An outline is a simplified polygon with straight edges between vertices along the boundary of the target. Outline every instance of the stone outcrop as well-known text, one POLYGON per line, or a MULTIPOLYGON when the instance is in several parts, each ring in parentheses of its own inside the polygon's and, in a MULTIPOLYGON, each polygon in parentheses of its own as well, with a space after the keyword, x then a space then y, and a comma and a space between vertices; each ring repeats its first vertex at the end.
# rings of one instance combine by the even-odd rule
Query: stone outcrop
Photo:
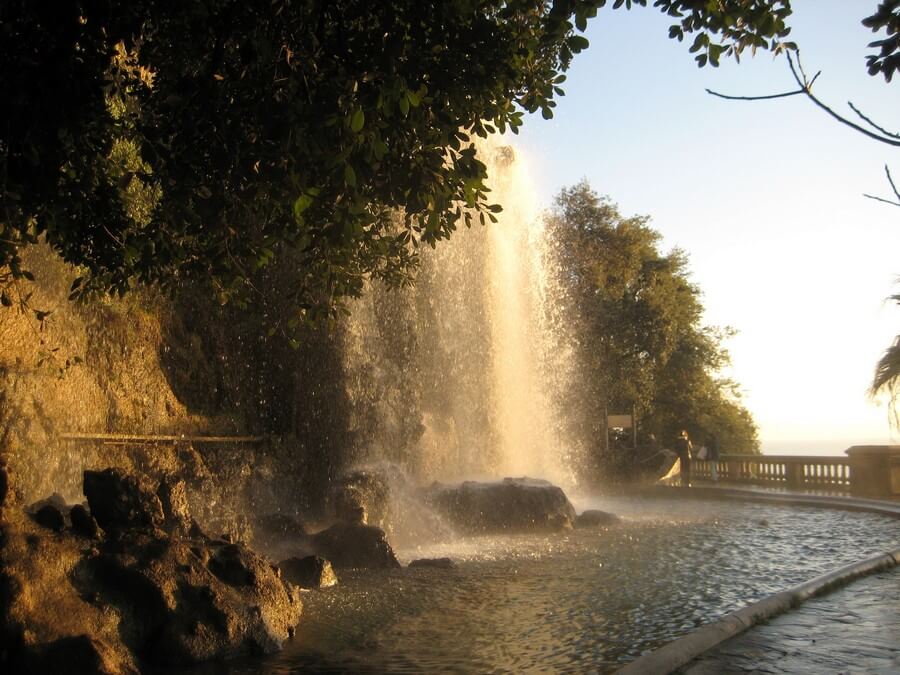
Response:
POLYGON ((383 530, 374 526, 357 523, 336 523, 325 530, 311 536, 308 541, 316 554, 330 561, 335 568, 399 568, 400 565, 389 543, 383 530))
POLYGON ((435 483, 423 491, 425 501, 447 518, 460 530, 472 533, 521 532, 535 532, 557 531, 572 528, 576 517, 575 510, 562 489, 546 481, 526 478, 507 478, 497 482, 481 482, 467 481, 461 484, 451 485, 435 483))
POLYGON ((31 514, 32 519, 38 524, 46 528, 60 533, 65 527, 65 519, 63 514, 59 508, 52 504, 47 503, 43 505, 31 514))
POLYGON ((332 491, 331 498, 331 509, 336 520, 349 523, 369 523, 386 530, 389 525, 390 515, 391 479, 397 480, 395 476, 388 476, 386 467, 364 467, 350 471, 341 477, 332 491))
POLYGON ((157 486, 152 480, 115 471, 85 472, 85 489, 91 512, 79 505, 70 510, 71 528, 59 532, 42 526, 19 510, 4 510, 3 528, 5 543, 0 552, 0 672, 136 673, 145 664, 169 666, 276 651, 298 625, 302 606, 297 588, 281 579, 280 570, 242 544, 205 537, 195 526, 185 527, 191 521, 176 480, 157 486))
POLYGON ((456 566, 452 559, 445 557, 439 558, 428 558, 412 560, 407 567, 414 568, 418 568, 454 569, 456 566))
POLYGON ((599 510, 590 509, 585 511, 577 516, 574 523, 576 528, 606 527, 620 523, 621 519, 617 515, 599 510))
POLYGON ((99 528, 96 521, 87 509, 82 504, 77 504, 72 507, 69 514, 73 532, 84 537, 93 539, 97 537, 99 533, 99 528))
POLYGON ((303 588, 311 589, 332 587, 338 583, 338 579, 329 560, 316 556, 307 556, 302 558, 294 557, 281 561, 278 565, 284 579, 303 588))
POLYGON ((141 474, 129 474, 120 469, 110 468, 101 471, 84 471, 83 490, 92 514, 101 528, 110 536, 115 536, 127 530, 147 528, 162 528, 165 517, 162 505, 156 493, 157 485, 148 476, 141 474))

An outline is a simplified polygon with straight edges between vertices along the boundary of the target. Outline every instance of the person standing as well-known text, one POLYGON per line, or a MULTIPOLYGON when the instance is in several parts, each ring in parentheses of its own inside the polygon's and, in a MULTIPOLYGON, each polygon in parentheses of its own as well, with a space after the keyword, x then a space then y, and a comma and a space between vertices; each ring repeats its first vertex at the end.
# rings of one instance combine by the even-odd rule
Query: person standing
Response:
POLYGON ((717 482, 718 478, 717 464, 720 455, 719 450, 719 444, 716 434, 711 434, 706 444, 707 450, 707 456, 706 458, 709 462, 712 482, 717 482))
POLYGON ((690 487, 691 459, 692 445, 687 431, 683 430, 675 443, 675 449, 678 455, 680 462, 680 467, 681 487, 690 487))

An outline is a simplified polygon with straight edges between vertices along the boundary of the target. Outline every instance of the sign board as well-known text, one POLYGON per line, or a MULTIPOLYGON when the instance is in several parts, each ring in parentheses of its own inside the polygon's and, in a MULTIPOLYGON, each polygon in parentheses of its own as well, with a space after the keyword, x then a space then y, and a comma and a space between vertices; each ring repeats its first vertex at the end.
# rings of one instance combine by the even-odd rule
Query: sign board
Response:
POLYGON ((612 414, 608 416, 608 427, 613 428, 630 429, 633 425, 632 415, 628 414, 612 414))

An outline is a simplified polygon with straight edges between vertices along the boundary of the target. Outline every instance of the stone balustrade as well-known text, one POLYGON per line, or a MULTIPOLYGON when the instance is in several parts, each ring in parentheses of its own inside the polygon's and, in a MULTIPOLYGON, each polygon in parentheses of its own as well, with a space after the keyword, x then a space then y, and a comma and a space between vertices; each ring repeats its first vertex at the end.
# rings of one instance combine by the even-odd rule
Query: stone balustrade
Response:
MULTIPOLYGON (((854 446, 845 451, 847 457, 821 456, 754 455, 721 455, 717 462, 718 477, 720 481, 782 488, 786 490, 811 490, 825 492, 848 493, 855 496, 878 498, 900 498, 900 446, 854 446)), ((695 459, 692 464, 692 476, 698 479, 712 479, 712 461, 695 459)))

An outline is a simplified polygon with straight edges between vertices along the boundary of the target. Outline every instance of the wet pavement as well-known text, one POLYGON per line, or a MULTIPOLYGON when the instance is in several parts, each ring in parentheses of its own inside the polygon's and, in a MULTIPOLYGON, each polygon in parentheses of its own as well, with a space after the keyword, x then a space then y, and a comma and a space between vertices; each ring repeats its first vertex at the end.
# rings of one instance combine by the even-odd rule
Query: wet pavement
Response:
POLYGON ((859 673, 900 674, 900 566, 890 570, 869 576, 826 595, 809 600, 798 608, 773 619, 723 643, 694 661, 681 671, 690 675, 716 675, 738 673, 787 673, 796 674, 859 673))

